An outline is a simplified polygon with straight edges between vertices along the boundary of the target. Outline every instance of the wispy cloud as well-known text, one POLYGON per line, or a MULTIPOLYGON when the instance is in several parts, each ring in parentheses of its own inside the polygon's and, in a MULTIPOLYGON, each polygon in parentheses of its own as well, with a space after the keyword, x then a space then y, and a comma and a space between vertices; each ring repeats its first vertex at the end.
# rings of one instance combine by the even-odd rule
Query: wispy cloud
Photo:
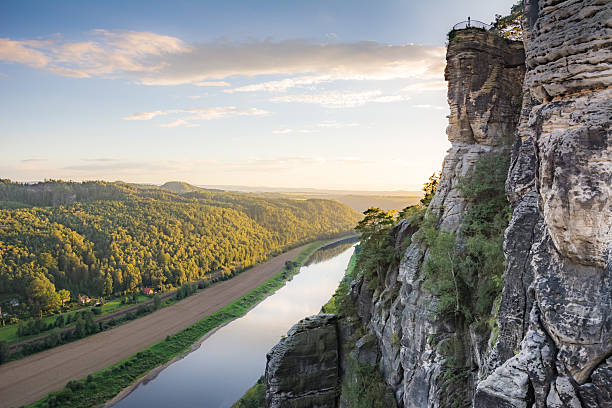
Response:
POLYGON ((202 87, 226 87, 231 85, 227 82, 223 81, 199 81, 197 82, 193 82, 193 86, 194 85, 202 87))
POLYGON ((356 127, 360 126, 360 124, 353 122, 348 123, 344 123, 332 121, 326 121, 328 122, 323 122, 317 125, 318 127, 325 128, 339 129, 356 127))
POLYGON ((274 102, 293 102, 319 105, 328 108, 347 108, 363 106, 368 103, 385 103, 410 100, 410 96, 402 94, 386 95, 380 90, 364 91, 359 92, 345 91, 331 91, 320 93, 294 94, 275 97, 270 100, 274 102))
POLYGON ((418 105, 413 105, 411 106, 415 108, 428 109, 443 110, 447 108, 440 106, 428 104, 416 104, 418 105))
POLYGON ((169 113, 172 111, 166 111, 156 110, 158 111, 146 112, 141 112, 133 114, 123 117, 124 120, 148 120, 152 119, 157 116, 162 115, 164 115, 169 113))
POLYGON ((317 132, 317 130, 313 129, 300 129, 284 128, 280 128, 282 129, 274 130, 273 133, 276 134, 282 134, 299 133, 304 134, 317 132))
POLYGON ((193 123, 187 121, 183 119, 177 119, 173 121, 168 123, 160 124, 159 126, 168 128, 179 127, 197 127, 201 125, 193 123))
POLYGON ((261 84, 251 88, 235 88, 235 92, 262 90, 280 90, 292 87, 342 79, 361 80, 377 80, 403 78, 427 78, 440 77, 444 64, 444 51, 442 47, 431 47, 412 44, 392 45, 369 41, 347 43, 337 41, 322 43, 304 40, 234 42, 223 40, 202 44, 188 44, 178 38, 149 32, 94 30, 83 41, 71 42, 56 36, 46 40, 18 40, 7 38, 0 39, 0 60, 28 65, 35 68, 44 69, 60 75, 78 77, 122 77, 133 78, 144 84, 155 85, 175 85, 188 83, 199 86, 230 86, 224 79, 234 76, 254 77, 264 75, 302 76, 278 83, 261 84))
POLYGON ((300 129, 288 128, 284 128, 278 129, 273 131, 274 134, 284 134, 299 133, 304 134, 311 133, 315 133, 326 130, 333 129, 339 129, 350 128, 360 126, 358 123, 344 123, 333 121, 327 121, 321 123, 304 128, 300 129))
POLYGON ((80 160, 87 162, 114 162, 119 161, 119 159, 111 158, 106 158, 102 157, 104 158, 83 158, 80 160))
POLYGON ((223 107, 196 108, 182 109, 159 110, 148 112, 140 112, 123 117, 124 120, 134 120, 141 121, 150 120, 158 116, 177 115, 182 116, 169 123, 160 124, 160 126, 169 128, 182 126, 187 127, 194 127, 199 125, 189 121, 199 121, 210 120, 233 116, 262 116, 270 114, 267 111, 256 108, 240 109, 233 106, 227 106, 223 107))
POLYGON ((40 162, 44 162, 48 161, 48 159, 42 158, 27 158, 29 159, 24 159, 20 161, 23 163, 29 163, 40 162))
POLYGON ((402 91, 407 92, 417 92, 436 91, 447 90, 447 83, 444 81, 426 81, 424 82, 416 82, 409 85, 403 88, 402 91))
POLYGON ((0 60, 24 64, 35 68, 44 69, 60 75, 66 76, 86 78, 97 76, 111 76, 130 73, 138 75, 161 71, 165 64, 164 60, 170 55, 177 55, 191 51, 190 47, 177 38, 148 32, 95 30, 90 32, 86 41, 78 42, 67 42, 56 36, 46 41, 28 40, 12 40, 8 38, 0 38, 0 60))
POLYGON ((337 77, 335 78, 330 75, 320 75, 318 76, 304 76, 289 78, 285 78, 281 80, 273 81, 269 81, 253 84, 231 89, 223 90, 227 93, 248 92, 284 92, 291 88, 312 86, 318 84, 326 82, 330 82, 336 79, 347 79, 337 77))

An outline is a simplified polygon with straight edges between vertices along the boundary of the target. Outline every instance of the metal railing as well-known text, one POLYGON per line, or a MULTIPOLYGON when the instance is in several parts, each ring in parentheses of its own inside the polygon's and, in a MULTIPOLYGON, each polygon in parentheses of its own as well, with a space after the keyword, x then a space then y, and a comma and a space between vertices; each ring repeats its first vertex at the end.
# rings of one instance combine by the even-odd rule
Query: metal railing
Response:
POLYGON ((468 20, 464 21, 458 23, 453 26, 453 30, 458 30, 471 28, 475 28, 484 29, 488 31, 492 31, 496 30, 494 26, 477 20, 473 20, 469 17, 468 16, 468 20))

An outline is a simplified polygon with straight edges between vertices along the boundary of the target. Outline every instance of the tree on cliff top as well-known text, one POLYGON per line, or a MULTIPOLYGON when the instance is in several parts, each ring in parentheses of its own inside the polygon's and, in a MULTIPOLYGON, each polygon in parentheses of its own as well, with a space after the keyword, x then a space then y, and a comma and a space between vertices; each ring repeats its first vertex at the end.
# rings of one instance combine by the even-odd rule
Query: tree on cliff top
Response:
POLYGON ((523 14, 524 7, 521 0, 513 5, 509 15, 503 16, 497 14, 495 17, 495 22, 491 23, 502 37, 515 41, 522 41, 523 37, 523 30, 521 22, 523 14))

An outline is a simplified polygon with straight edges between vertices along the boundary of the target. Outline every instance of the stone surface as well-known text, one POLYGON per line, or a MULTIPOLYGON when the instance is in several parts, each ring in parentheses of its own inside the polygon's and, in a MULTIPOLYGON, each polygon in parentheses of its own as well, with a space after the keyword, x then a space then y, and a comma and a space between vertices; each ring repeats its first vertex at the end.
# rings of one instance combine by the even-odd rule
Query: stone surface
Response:
POLYGON ((505 247, 507 262, 505 282, 498 318, 500 328, 499 337, 489 360, 486 378, 480 384, 473 404, 478 407, 491 406, 491 401, 503 401, 510 406, 528 406, 532 402, 539 407, 595 407, 611 405, 612 385, 610 381, 609 357, 612 353, 612 265, 610 257, 612 238, 612 147, 609 142, 612 113, 612 54, 612 8, 609 1, 574 1, 530 0, 526 2, 525 37, 527 71, 525 81, 522 115, 507 184, 508 196, 513 206, 513 217, 506 232, 505 247), (544 342, 534 342, 534 333, 545 333, 544 342), (528 315, 539 314, 539 319, 529 321, 529 329, 525 330, 528 315), (510 388, 509 381, 522 383, 526 380, 525 386, 510 388))
MULTIPOLYGON (((479 29, 460 30, 449 44, 445 76, 449 84, 448 98, 451 111, 447 133, 452 145, 444 161, 442 177, 429 209, 440 214, 440 227, 457 233, 470 204, 457 189, 459 179, 469 174, 482 154, 507 148, 509 139, 516 135, 505 189, 513 211, 504 242, 506 265, 503 290, 497 316, 498 332, 487 337, 487 326, 474 325, 466 327, 432 317, 437 299, 422 287, 422 266, 428 256, 427 248, 415 240, 404 250, 405 239, 416 231, 406 220, 394 227, 395 249, 402 260, 387 271, 382 288, 371 290, 363 279, 351 283, 351 296, 361 323, 371 334, 360 338, 350 350, 360 361, 377 364, 401 407, 446 407, 452 403, 457 406, 517 408, 538 407, 612 408, 612 147, 609 140, 612 115, 612 5, 609 0, 524 0, 524 45, 503 40, 479 29), (447 365, 441 349, 450 344, 459 344, 455 357, 459 363, 472 369, 473 375, 462 384, 464 389, 443 389, 442 373, 447 365), (527 70, 521 65, 525 56, 527 70)), ((340 330, 345 337, 356 333, 357 321, 340 330)), ((287 388, 277 395, 291 395, 287 388)))
POLYGON ((339 377, 339 363, 337 319, 335 315, 323 314, 304 319, 292 327, 286 336, 268 353, 265 376, 266 392, 266 406, 277 408, 287 407, 298 408, 316 407, 325 408, 332 408, 337 406, 337 400, 339 377))

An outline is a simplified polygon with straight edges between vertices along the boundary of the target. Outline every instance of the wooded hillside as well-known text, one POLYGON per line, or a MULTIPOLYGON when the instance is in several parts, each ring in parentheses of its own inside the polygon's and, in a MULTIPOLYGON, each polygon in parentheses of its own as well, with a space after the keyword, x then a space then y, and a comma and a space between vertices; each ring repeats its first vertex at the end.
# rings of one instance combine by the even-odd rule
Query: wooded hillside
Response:
POLYGON ((38 296, 37 291, 68 289, 72 292, 98 296, 135 290, 141 286, 161 289, 199 279, 209 273, 221 270, 227 273, 253 264, 290 246, 313 239, 329 237, 352 229, 360 215, 343 204, 326 200, 303 200, 262 197, 258 195, 205 190, 179 194, 152 186, 137 186, 125 183, 89 182, 83 183, 52 181, 30 185, 1 180, 0 185, 0 294, 13 293, 34 302, 38 296))

